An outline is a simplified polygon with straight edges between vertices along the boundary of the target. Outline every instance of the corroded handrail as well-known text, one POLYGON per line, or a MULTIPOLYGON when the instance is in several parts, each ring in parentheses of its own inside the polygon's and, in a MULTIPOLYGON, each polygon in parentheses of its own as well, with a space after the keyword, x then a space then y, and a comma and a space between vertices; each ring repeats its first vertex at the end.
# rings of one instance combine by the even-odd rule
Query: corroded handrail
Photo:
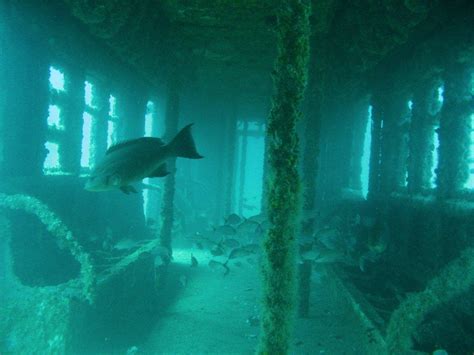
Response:
POLYGON ((451 300, 455 297, 467 291, 474 283, 474 248, 471 247, 464 250, 459 257, 446 265, 428 284, 425 290, 418 293, 410 294, 393 313, 390 319, 387 331, 387 342, 390 353, 397 354, 405 353, 412 348, 412 336, 427 314, 438 306, 451 300))
POLYGON ((28 195, 19 194, 11 195, 0 193, 0 208, 5 208, 13 210, 20 210, 35 215, 40 221, 55 238, 56 243, 60 248, 69 250, 72 255, 79 263, 81 267, 80 279, 82 286, 82 296, 92 304, 94 298, 96 281, 96 275, 90 255, 84 249, 63 222, 47 205, 36 198, 28 195))

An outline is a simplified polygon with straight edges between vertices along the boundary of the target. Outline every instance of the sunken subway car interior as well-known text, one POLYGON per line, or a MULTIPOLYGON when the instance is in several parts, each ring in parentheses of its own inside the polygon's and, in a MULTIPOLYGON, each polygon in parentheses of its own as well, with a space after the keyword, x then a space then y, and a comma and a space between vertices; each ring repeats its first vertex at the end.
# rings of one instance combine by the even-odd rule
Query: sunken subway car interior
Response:
POLYGON ((72 0, 32 1, 2 0, 0 10, 0 354, 433 354, 472 354, 474 347, 474 5, 470 0, 331 1, 289 0, 92 1, 72 0))

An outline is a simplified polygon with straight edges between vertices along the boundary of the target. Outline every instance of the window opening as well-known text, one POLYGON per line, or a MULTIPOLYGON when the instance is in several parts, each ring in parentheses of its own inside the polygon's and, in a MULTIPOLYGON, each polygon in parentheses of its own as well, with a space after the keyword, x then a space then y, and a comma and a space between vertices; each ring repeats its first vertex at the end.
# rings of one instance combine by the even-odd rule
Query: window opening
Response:
POLYGON ((85 103, 86 105, 92 108, 94 107, 93 104, 93 86, 90 82, 86 81, 85 84, 85 97, 84 95, 85 103))
POLYGON ((472 189, 474 189, 474 113, 470 116, 471 120, 471 124, 470 141, 470 149, 468 161, 469 175, 467 182, 466 180, 465 188, 472 189))
POLYGON ((44 162, 43 163, 43 172, 48 175, 61 173, 60 154, 63 136, 61 131, 64 131, 64 127, 61 115, 61 109, 57 102, 59 97, 65 94, 65 74, 60 70, 50 65, 49 70, 49 103, 47 121, 49 139, 44 145, 48 152, 44 162))
POLYGON ((153 133, 155 113, 155 106, 153 102, 152 101, 148 101, 146 106, 145 125, 145 136, 152 136, 153 133))
MULTIPOLYGON (((144 123, 144 130, 145 136, 149 137, 153 136, 154 125, 155 115, 155 106, 152 101, 148 101, 146 105, 146 111, 144 123)), ((157 195, 149 189, 143 189, 143 210, 145 218, 148 221, 149 216, 153 215, 152 206, 156 205, 154 195, 157 195)), ((149 185, 151 184, 151 179, 146 177, 143 181, 144 184, 149 185)))
POLYGON ((239 121, 237 125, 237 131, 238 135, 237 144, 237 161, 236 176, 241 176, 241 169, 244 168, 244 174, 243 189, 240 186, 240 181, 238 178, 234 191, 235 201, 240 201, 240 191, 243 190, 242 214, 246 217, 260 213, 261 209, 261 200, 263 185, 263 175, 264 153, 265 146, 264 131, 261 124, 253 121, 248 121, 247 132, 247 143, 246 156, 252 159, 247 158, 244 167, 241 166, 243 158, 242 153, 242 146, 244 141, 243 137, 244 133, 244 121, 239 121))
POLYGON ((361 159, 361 177, 360 175, 363 196, 366 198, 368 194, 369 182, 370 157, 371 153, 371 143, 372 139, 371 135, 372 131, 372 109, 373 109, 372 105, 369 105, 367 115, 367 121, 364 138, 363 153, 361 159))
POLYGON ((436 182, 437 174, 437 170, 439 162, 439 156, 438 152, 439 146, 439 126, 437 125, 434 130, 433 139, 433 150, 431 154, 432 154, 432 165, 431 170, 430 187, 432 188, 436 188, 437 186, 436 182))
MULTIPOLYGON (((409 141, 408 133, 406 133, 403 138, 406 149, 406 154, 404 158, 405 160, 404 168, 405 172, 404 175, 403 186, 406 187, 408 186, 408 166, 406 163, 408 159, 408 143, 409 145, 408 139, 409 141)), ((408 110, 408 117, 406 122, 410 122, 412 114, 413 106, 413 102, 414 101, 410 100, 407 102, 408 110)))
POLYGON ((48 152, 45 160, 43 166, 45 170, 58 170, 60 169, 59 158, 59 145, 56 143, 51 142, 47 141, 44 145, 48 152))
MULTIPOLYGON (((99 114, 98 109, 95 103, 95 85, 88 81, 85 81, 84 86, 84 95, 85 111, 83 114, 83 122, 82 135, 83 133, 81 148, 81 159, 80 163, 82 168, 88 169, 92 168, 94 164, 95 148, 95 133, 96 119, 99 114)), ((110 138, 113 139, 113 133, 110 138)), ((115 110, 113 106, 111 110, 115 110)))
MULTIPOLYGON (((439 124, 434 126, 433 136, 433 140, 432 161, 431 173, 430 182, 430 188, 436 188, 437 186, 436 179, 437 181, 437 172, 439 161, 439 147, 440 143, 439 138, 439 124)), ((438 103, 437 108, 437 112, 440 112, 442 105, 444 101, 444 86, 440 86, 437 91, 438 93, 437 99, 438 103)))
POLYGON ((61 121, 61 111, 58 105, 49 105, 47 122, 49 127, 52 128, 59 130, 63 130, 64 128, 61 121))
POLYGON ((50 90, 52 89, 58 91, 65 91, 65 78, 64 73, 57 69, 52 66, 51 66, 49 70, 50 70, 49 82, 50 86, 50 90))
POLYGON ((109 147, 117 142, 117 137, 118 121, 119 119, 116 113, 116 99, 117 98, 110 94, 109 99, 109 108, 107 126, 107 147, 109 147))
POLYGON ((81 167, 86 168, 91 168, 91 154, 92 136, 93 116, 86 112, 83 115, 83 126, 82 133, 83 137, 82 140, 81 163, 81 167))

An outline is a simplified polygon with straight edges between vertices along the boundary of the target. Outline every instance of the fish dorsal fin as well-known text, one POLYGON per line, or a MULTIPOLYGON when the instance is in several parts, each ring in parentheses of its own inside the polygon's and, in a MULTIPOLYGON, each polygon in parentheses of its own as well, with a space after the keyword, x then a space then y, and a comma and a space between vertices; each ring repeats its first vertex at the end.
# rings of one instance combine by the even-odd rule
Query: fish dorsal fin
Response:
POLYGON ((130 147, 137 144, 141 144, 152 143, 157 145, 158 146, 162 146, 165 144, 160 138, 150 137, 141 137, 143 138, 134 139, 121 142, 115 144, 111 146, 107 149, 106 154, 108 154, 112 152, 117 151, 123 148, 130 147))
POLYGON ((167 169, 167 164, 165 163, 163 163, 154 171, 147 177, 164 177, 168 175, 170 173, 167 169))

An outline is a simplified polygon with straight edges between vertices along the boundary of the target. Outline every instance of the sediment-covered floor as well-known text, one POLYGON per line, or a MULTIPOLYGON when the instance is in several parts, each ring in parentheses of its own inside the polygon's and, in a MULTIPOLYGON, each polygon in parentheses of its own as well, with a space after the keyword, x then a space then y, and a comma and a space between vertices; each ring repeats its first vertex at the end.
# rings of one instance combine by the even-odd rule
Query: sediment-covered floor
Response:
MULTIPOLYGON (((190 259, 190 252, 185 250, 175 252, 175 262, 169 271, 167 286, 170 297, 147 343, 138 348, 139 353, 182 354, 254 354, 258 344, 259 324, 259 270, 257 264, 250 264, 246 260, 229 265, 230 273, 224 277, 222 270, 213 270, 207 265, 210 259, 205 253, 194 254, 199 262, 199 266, 193 268, 186 261, 190 259)), ((307 319, 297 319, 292 354, 377 354, 370 331, 356 316, 351 307, 334 286, 322 267, 319 272, 313 271, 311 316, 307 319)))

